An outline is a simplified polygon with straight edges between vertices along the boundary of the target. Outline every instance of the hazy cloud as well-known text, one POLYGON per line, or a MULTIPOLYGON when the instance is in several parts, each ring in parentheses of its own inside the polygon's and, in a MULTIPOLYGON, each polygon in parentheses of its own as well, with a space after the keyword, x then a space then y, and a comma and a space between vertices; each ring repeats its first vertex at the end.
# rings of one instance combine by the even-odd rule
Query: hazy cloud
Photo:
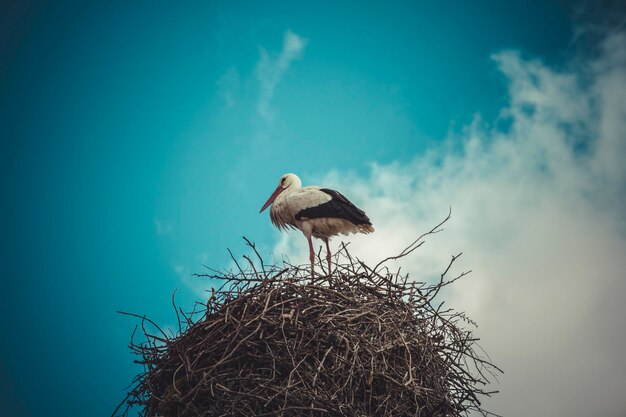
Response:
POLYGON ((154 218, 155 229, 156 233, 158 236, 169 235, 172 233, 173 229, 173 225, 160 219, 156 218, 154 218))
POLYGON ((236 103, 236 97, 240 84, 240 77, 239 73, 235 67, 229 67, 227 71, 215 82, 218 90, 218 94, 223 101, 225 109, 231 109, 236 103))
POLYGON ((207 293, 207 278, 198 277, 193 274, 198 273, 205 273, 203 272, 193 271, 188 267, 182 264, 178 264, 173 266, 173 270, 180 280, 187 288, 191 290, 193 294, 198 300, 202 300, 206 299, 207 293))
POLYGON ((287 31, 284 35, 282 49, 278 55, 273 57, 263 48, 260 49, 260 59, 257 66, 257 77, 260 83, 260 95, 257 107, 258 114, 267 121, 271 121, 273 117, 271 106, 271 102, 273 98, 276 86, 283 77, 293 61, 300 58, 303 52, 307 42, 305 39, 293 32, 287 31))
MULTIPOLYGON (((340 170, 310 182, 338 188, 367 211, 377 229, 374 235, 351 237, 353 253, 370 263, 397 252, 444 217, 451 205, 454 216, 444 232, 430 239, 422 249, 400 263, 417 280, 433 279, 444 268, 451 254, 465 252, 456 269, 475 271, 444 295, 450 304, 478 321, 477 334, 494 361, 506 371, 495 387, 503 392, 485 403, 489 409, 502 415, 591 416, 625 416, 623 395, 626 390, 626 308, 623 297, 626 292, 626 60, 626 34, 620 33, 606 37, 593 58, 577 59, 558 71, 537 60, 529 60, 510 50, 492 56, 509 83, 509 100, 494 128, 477 117, 475 121, 440 147, 405 164, 373 165, 368 179, 340 170)), ((307 262, 307 242, 298 232, 282 236, 273 251, 277 254, 287 253, 293 260, 307 262)))

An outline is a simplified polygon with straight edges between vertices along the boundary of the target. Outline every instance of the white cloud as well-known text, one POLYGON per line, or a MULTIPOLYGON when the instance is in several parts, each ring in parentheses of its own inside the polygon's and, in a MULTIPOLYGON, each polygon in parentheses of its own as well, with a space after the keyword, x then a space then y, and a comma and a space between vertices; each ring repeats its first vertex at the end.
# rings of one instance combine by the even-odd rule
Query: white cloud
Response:
MULTIPOLYGON (((464 251, 456 270, 473 269, 473 273, 450 288, 446 295, 449 303, 480 323, 477 333, 493 360, 506 371, 495 388, 502 392, 484 403, 492 411, 505 415, 588 416, 625 416, 623 397, 626 388, 626 306, 622 299, 626 292, 626 80, 626 35, 620 32, 605 39, 594 58, 578 59, 570 63, 567 70, 556 70, 539 61, 523 59, 517 52, 502 52, 492 57, 509 82, 509 104, 502 110, 499 122, 508 122, 508 128, 491 128, 479 118, 442 146, 405 164, 373 165, 368 179, 336 170, 318 182, 339 189, 367 211, 377 229, 374 235, 351 237, 352 253, 373 264, 387 255, 394 254, 444 217, 451 205, 454 214, 444 233, 431 237, 423 248, 400 262, 416 281, 432 278, 442 271, 452 254, 464 251)), ((282 235, 273 252, 287 255, 293 260, 307 262, 307 244, 301 234, 282 235)))
POLYGON ((193 294, 200 300, 205 300, 207 296, 207 278, 201 278, 194 275, 196 273, 191 271, 189 267, 179 264, 174 265, 173 269, 175 273, 183 284, 188 288, 192 290, 193 294))
POLYGON ((273 57, 263 48, 260 49, 260 59, 257 66, 257 77, 260 83, 260 95, 257 107, 258 114, 266 121, 271 122, 273 118, 273 113, 271 107, 271 103, 277 85, 291 65, 292 61, 300 58, 306 46, 307 41, 296 33, 288 31, 284 34, 282 49, 278 55, 273 57))

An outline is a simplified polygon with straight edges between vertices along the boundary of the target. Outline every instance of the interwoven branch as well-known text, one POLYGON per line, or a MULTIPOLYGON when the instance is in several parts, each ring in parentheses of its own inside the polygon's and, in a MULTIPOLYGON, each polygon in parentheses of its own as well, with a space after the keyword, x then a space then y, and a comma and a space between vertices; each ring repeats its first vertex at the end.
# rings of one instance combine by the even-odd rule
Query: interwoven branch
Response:
POLYGON ((222 285, 194 313, 187 315, 175 306, 181 331, 179 335, 151 334, 145 326, 148 319, 142 317, 143 341, 131 340, 130 349, 140 356, 144 371, 135 378, 128 394, 113 415, 126 415, 133 406, 141 406, 140 416, 418 416, 461 416, 474 410, 484 415, 490 414, 481 407, 480 397, 494 393, 486 391, 489 377, 500 371, 481 353, 471 332, 461 327, 470 322, 464 315, 432 304, 441 289, 466 273, 448 279, 449 264, 438 283, 428 284, 410 281, 407 275, 393 274, 379 265, 373 270, 349 254, 344 244, 335 256, 335 271, 329 275, 311 277, 310 266, 266 265, 252 243, 248 242, 256 254, 256 264, 250 256, 233 271, 199 275, 222 281, 222 285))

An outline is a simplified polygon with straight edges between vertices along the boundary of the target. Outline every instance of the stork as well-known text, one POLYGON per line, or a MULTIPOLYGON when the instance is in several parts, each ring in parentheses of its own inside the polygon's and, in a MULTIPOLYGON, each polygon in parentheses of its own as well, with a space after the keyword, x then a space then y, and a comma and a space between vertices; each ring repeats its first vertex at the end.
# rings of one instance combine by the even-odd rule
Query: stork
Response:
POLYGON ((372 233, 374 229, 368 216, 340 193, 331 189, 314 186, 302 187, 302 183, 299 177, 291 172, 281 177, 276 188, 258 213, 262 212, 271 205, 270 214, 271 222, 280 230, 299 229, 308 240, 312 275, 314 271, 314 265, 315 255, 312 242, 312 236, 325 241, 327 252, 328 271, 331 272, 331 252, 329 246, 329 238, 338 234, 365 233, 372 233))

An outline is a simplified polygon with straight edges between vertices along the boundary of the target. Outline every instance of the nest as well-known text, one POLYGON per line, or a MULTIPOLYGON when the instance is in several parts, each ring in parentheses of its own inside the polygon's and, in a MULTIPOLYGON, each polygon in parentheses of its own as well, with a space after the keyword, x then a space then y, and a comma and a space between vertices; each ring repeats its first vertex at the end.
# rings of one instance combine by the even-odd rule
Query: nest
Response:
MULTIPOLYGON (((247 265, 230 272, 217 272, 201 275, 222 281, 222 286, 192 314, 186 314, 175 306, 180 328, 180 335, 169 335, 143 316, 143 337, 141 342, 131 341, 131 349, 140 356, 145 370, 135 378, 125 399, 113 414, 126 415, 133 406, 140 406, 140 416, 393 416, 465 416, 472 410, 489 415, 481 406, 480 397, 494 393, 485 390, 488 378, 499 369, 478 353, 477 340, 462 326, 472 322, 463 314, 435 306, 434 299, 442 288, 464 275, 447 278, 454 256, 437 284, 410 282, 408 276, 390 272, 382 263, 372 268, 357 260, 342 245, 332 272, 313 276, 308 266, 297 266, 285 263, 279 267, 266 265, 256 251, 257 259, 246 257, 247 265), (160 335, 151 334, 148 327, 156 327, 160 335)), ((396 258, 406 255, 424 243, 419 239, 396 258)))

